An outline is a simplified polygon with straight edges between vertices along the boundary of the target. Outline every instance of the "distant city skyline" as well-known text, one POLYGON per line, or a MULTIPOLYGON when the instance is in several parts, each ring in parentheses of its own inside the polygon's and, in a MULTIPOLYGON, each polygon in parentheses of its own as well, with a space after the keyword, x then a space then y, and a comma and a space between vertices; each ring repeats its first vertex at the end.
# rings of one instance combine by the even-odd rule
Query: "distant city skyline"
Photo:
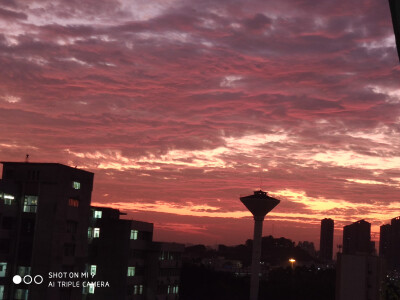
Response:
POLYGON ((334 254, 341 243, 343 226, 364 219, 371 223, 372 240, 378 245, 380 227, 399 215, 400 207, 400 110, 399 67, 389 6, 387 1, 283 1, 198 1, 190 0, 120 1, 90 0, 82 2, 9 0, 0 2, 0 136, 0 160, 22 162, 29 153, 29 161, 61 163, 95 173, 92 205, 112 207, 127 212, 127 218, 154 223, 156 240, 208 244, 239 244, 252 237, 251 215, 238 200, 240 196, 251 194, 260 188, 281 201, 280 205, 266 217, 263 235, 281 236, 297 241, 311 241, 319 248, 320 219, 329 218, 335 219, 334 254))

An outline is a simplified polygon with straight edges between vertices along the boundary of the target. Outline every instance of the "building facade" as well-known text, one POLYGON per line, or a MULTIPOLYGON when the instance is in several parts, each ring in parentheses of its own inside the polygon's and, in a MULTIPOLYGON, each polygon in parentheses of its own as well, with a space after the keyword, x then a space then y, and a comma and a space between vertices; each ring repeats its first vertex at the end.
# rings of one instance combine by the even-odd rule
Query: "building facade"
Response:
POLYGON ((382 283, 384 279, 385 269, 383 260, 377 256, 366 254, 340 254, 339 252, 338 256, 336 272, 336 300, 353 300, 357 299, 380 300, 384 300, 381 293, 382 283))
POLYGON ((0 300, 100 300, 104 299, 133 300, 165 300, 178 299, 180 280, 181 256, 185 248, 181 244, 153 242, 153 224, 120 218, 123 213, 116 209, 90 206, 94 174, 89 172, 59 164, 45 163, 25 163, 3 162, 3 174, 0 186, 0 300), (44 280, 39 284, 28 282, 30 278, 39 281, 38 274, 44 280), (21 283, 12 282, 15 275, 19 275, 22 279, 21 283), (77 275, 77 279, 71 279, 68 274, 77 275), (81 278, 86 274, 88 278, 81 278))
POLYGON ((82 292, 77 289, 66 289, 61 287, 47 288, 48 272, 84 271, 87 257, 87 238, 88 218, 94 174, 92 173, 58 164, 28 163, 3 162, 3 173, 0 185, 0 210, 1 220, 0 243, 0 262, 3 271, 0 275, 0 299, 31 299, 35 300, 58 299, 78 299, 82 292), (44 283, 27 285, 23 282, 18 285, 14 284, 12 278, 15 274, 23 277, 27 275, 34 276, 39 275, 44 278, 44 283))

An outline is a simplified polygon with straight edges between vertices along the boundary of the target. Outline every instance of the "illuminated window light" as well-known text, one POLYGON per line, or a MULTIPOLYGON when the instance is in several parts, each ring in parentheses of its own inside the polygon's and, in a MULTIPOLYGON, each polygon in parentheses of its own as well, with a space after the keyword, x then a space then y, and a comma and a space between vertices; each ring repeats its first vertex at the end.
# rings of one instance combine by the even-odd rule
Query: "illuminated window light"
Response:
POLYGON ((92 283, 88 284, 89 286, 89 294, 94 294, 95 290, 95 285, 92 283))
POLYGON ((138 238, 138 230, 131 230, 130 235, 130 239, 135 240, 139 239, 138 238))
POLYGON ((5 277, 6 275, 7 267, 7 263, 5 262, 0 262, 0 277, 5 277))
POLYGON ((128 267, 127 274, 127 276, 132 277, 130 276, 135 276, 135 267, 128 267))
POLYGON ((37 213, 38 196, 26 196, 24 197, 24 201, 23 212, 37 213))
POLYGON ((71 198, 70 197, 68 204, 69 206, 74 207, 79 207, 79 200, 71 198))
POLYGON ((96 265, 91 265, 90 268, 90 273, 92 276, 96 275, 97 267, 96 265))
POLYGON ((98 219, 102 218, 102 211, 94 211, 94 218, 100 218, 98 219))

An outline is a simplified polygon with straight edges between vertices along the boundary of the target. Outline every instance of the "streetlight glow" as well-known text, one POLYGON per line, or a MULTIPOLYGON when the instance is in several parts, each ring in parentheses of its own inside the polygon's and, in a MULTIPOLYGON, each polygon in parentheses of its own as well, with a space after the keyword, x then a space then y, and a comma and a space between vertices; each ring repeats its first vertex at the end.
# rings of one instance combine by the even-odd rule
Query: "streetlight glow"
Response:
POLYGON ((294 263, 297 261, 293 258, 290 258, 289 261, 291 264, 292 269, 294 269, 294 263))

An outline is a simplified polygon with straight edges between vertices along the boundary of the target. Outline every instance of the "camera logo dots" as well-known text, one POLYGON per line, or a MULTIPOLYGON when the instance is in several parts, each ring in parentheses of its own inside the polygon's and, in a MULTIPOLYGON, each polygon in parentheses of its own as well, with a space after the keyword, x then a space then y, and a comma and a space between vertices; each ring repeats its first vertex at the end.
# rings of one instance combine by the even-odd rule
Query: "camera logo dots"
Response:
POLYGON ((28 285, 33 283, 35 284, 39 284, 43 283, 43 277, 39 275, 37 275, 33 277, 29 275, 26 275, 22 278, 21 276, 17 275, 16 274, 13 278, 14 285, 15 284, 19 284, 22 282, 28 285))
POLYGON ((21 276, 17 275, 16 274, 13 278, 13 283, 15 284, 19 284, 23 281, 22 280, 21 276))

